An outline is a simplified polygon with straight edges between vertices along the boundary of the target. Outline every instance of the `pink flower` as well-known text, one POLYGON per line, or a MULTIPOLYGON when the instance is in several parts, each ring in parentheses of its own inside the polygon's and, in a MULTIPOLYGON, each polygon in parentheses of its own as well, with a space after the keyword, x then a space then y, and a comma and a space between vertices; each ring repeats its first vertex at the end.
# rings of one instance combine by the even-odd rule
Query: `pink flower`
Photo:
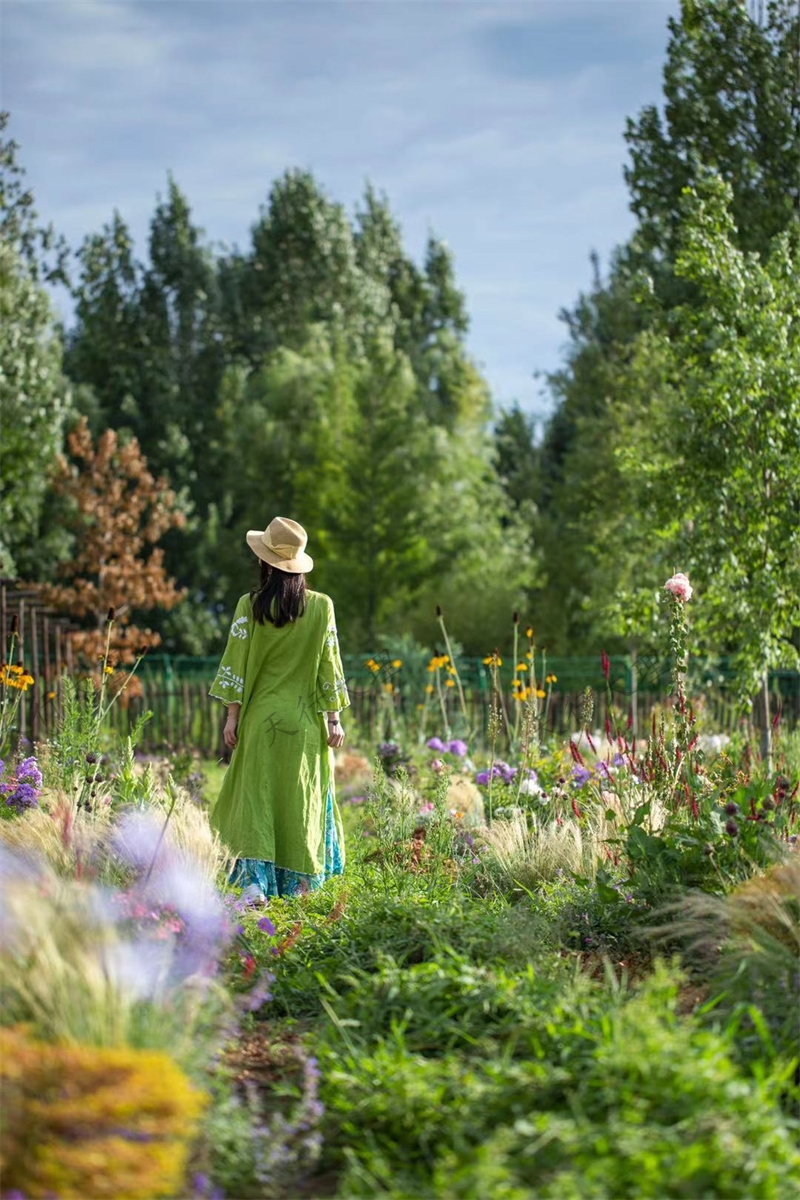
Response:
POLYGON ((438 774, 443 770, 444 766, 443 760, 436 758, 431 763, 431 768, 434 772, 438 774))
POLYGON ((672 576, 664 585, 665 589, 682 602, 686 602, 690 600, 694 590, 685 574, 679 572, 672 576))

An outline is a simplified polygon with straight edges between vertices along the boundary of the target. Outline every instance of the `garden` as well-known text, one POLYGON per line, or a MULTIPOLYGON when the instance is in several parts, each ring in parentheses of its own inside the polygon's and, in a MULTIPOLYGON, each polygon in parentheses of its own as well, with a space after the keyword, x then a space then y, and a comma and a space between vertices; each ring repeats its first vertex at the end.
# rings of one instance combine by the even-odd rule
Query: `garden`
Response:
MULTIPOLYGON (((58 724, 47 741, 10 753, 18 708, 33 680, 23 667, 5 666, 2 683, 2 969, 3 1195, 9 1197, 608 1197, 789 1197, 799 1177, 800 856, 797 845, 800 737, 775 723, 771 765, 743 738, 722 741, 700 729, 687 688, 691 584, 677 574, 663 592, 664 633, 674 651, 671 693, 636 739, 626 710, 613 707, 597 729, 589 691, 578 727, 568 739, 543 741, 540 731, 551 680, 529 629, 511 624, 512 683, 502 688, 500 650, 486 656, 494 687, 487 726, 470 728, 467 706, 430 712, 437 735, 416 717, 390 741, 352 745, 337 758, 337 788, 347 833, 347 870, 314 893, 264 902, 226 884, 230 862, 207 821, 223 767, 184 755, 155 759, 136 753, 140 729, 114 736, 107 717, 120 695, 93 681, 64 679, 58 724)), ((461 692, 458 657, 444 652, 430 657, 426 697, 461 692)))
MULTIPOLYGON (((172 173, 144 228, 139 193, 73 245, 39 217, 7 112, 0 121, 0 1200, 789 1200, 800 1193, 800 17, 796 0, 681 0, 667 26, 662 94, 625 123, 630 234, 561 317, 566 341, 557 369, 542 373, 546 416, 515 402, 500 408, 469 340, 469 314, 448 243, 431 234, 415 258, 386 195, 368 184, 352 212, 304 168, 270 174, 243 246, 205 234, 172 173), (272 900, 231 884, 232 857, 211 826, 227 767, 222 708, 209 692, 237 603, 256 580, 245 534, 281 512, 302 523, 315 560, 308 586, 333 598, 350 698, 334 769, 347 863, 318 889, 272 900)), ((616 53, 643 17, 594 4, 616 53)), ((567 84, 563 103, 579 105, 583 147, 590 69, 567 84)), ((584 221, 602 190, 579 193, 558 218, 584 221)), ((148 35, 156 45, 175 6, 149 6, 148 35)), ((204 117, 165 113, 164 130, 207 129, 204 117)), ((273 19, 272 6, 224 6, 226 23, 247 14, 273 19)), ((116 27, 98 43, 110 59, 130 42, 116 27)), ((66 144, 52 160, 80 164, 84 151, 66 144)), ((100 29, 116 6, 94 5, 90 23, 100 29)), ((571 6, 528 5, 536 22, 571 6)), ((527 131, 513 153, 533 154, 527 131)), ((80 220, 100 221, 94 198, 80 220)))

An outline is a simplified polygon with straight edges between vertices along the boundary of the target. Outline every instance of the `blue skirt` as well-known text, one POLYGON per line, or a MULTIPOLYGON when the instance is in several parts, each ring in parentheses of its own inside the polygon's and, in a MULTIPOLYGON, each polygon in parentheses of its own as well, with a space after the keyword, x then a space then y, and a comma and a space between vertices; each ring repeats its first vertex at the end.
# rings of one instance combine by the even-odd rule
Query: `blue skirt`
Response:
POLYGON ((243 888, 256 887, 265 897, 280 896, 296 896, 318 888, 329 878, 343 873, 343 858, 333 811, 332 794, 328 792, 325 819, 325 853, 323 870, 316 875, 305 874, 280 867, 269 861, 245 858, 237 859, 229 877, 229 884, 243 888))

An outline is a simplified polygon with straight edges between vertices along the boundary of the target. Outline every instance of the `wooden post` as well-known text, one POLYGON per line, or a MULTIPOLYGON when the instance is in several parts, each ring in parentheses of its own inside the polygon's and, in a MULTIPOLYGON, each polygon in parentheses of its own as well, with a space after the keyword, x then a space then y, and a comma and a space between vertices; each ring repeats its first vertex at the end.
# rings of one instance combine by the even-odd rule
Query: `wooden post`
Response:
POLYGON ((636 643, 632 642, 630 648, 630 705, 632 722, 631 729, 632 740, 637 737, 638 727, 638 682, 637 659, 637 650, 636 643))
POLYGON ((41 682, 39 676, 39 663, 37 620, 38 610, 32 606, 30 611, 31 625, 31 673, 34 679, 31 691, 32 698, 31 705, 31 735, 34 742, 38 741, 40 734, 41 694, 41 682))

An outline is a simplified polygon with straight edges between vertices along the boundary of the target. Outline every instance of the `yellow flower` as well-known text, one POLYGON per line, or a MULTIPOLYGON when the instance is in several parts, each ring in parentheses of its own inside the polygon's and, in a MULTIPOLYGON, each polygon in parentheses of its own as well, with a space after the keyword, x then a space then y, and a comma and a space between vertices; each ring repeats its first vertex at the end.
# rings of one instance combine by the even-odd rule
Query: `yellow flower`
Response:
POLYGON ((453 679, 449 678, 445 680, 445 686, 450 688, 455 687, 455 682, 453 679))
POLYGON ((523 662, 517 664, 516 669, 518 671, 527 671, 528 667, 527 663, 523 662))
POLYGON ((430 684, 425 686, 425 692, 429 694, 430 694, 434 692, 434 685, 430 684))
POLYGON ((528 651, 526 654, 526 658, 530 661, 533 657, 533 655, 532 651, 528 651))
POLYGON ((107 675, 112 675, 113 673, 113 668, 107 665, 104 668, 104 673, 107 675))
POLYGON ((534 635, 533 627, 530 626, 526 628, 526 636, 530 639, 532 639, 534 635))
POLYGON ((497 654, 493 653, 482 660, 485 665, 496 667, 502 666, 502 659, 497 654))
POLYGON ((448 665, 446 669, 448 673, 455 675, 457 672, 455 667, 451 665, 448 665))
POLYGON ((377 663, 373 658, 369 658, 365 664, 369 670, 375 673, 379 672, 381 668, 379 663, 377 663))
POLYGON ((51 691, 47 693, 46 698, 47 700, 51 700, 55 698, 56 697, 56 693, 55 691, 51 691))
POLYGON ((417 709, 420 710, 424 709, 425 707, 424 703, 418 703, 416 706, 417 709))
POLYGON ((541 698, 545 698, 546 696, 546 692, 542 689, 537 689, 536 693, 537 697, 541 698))
POLYGON ((557 682, 557 677, 555 674, 551 674, 546 677, 546 684, 553 684, 557 682))
POLYGON ((387 682, 384 686, 384 691, 391 695, 394 691, 394 686, 391 682, 387 682))
POLYGON ((393 668, 398 668, 402 667, 402 660, 398 658, 398 659, 393 660, 391 664, 393 668))

